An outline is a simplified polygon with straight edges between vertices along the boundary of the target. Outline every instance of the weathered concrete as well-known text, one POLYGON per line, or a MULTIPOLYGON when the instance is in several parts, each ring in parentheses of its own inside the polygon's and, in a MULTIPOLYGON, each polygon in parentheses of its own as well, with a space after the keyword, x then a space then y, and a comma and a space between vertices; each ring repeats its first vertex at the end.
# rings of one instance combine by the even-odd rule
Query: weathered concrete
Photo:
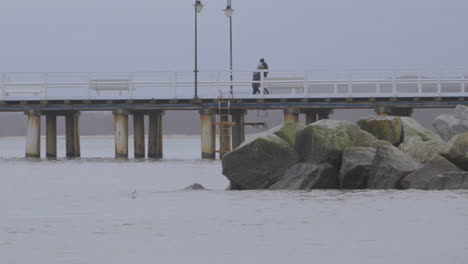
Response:
POLYGON ((284 122, 286 123, 290 122, 291 123, 299 123, 299 113, 300 113, 298 109, 296 108, 286 108, 288 109, 284 109, 284 122))
POLYGON ((39 112, 33 111, 26 112, 27 118, 27 128, 26 145, 25 156, 29 158, 40 158, 41 153, 40 142, 40 138, 41 116, 39 112))
POLYGON ((216 140, 215 117, 215 111, 210 109, 200 109, 201 129, 201 135, 202 159, 216 159, 216 140))
POLYGON ((245 140, 245 132, 244 119, 246 111, 242 110, 232 110, 231 117, 232 115, 232 121, 236 123, 235 124, 232 128, 232 148, 234 149, 241 145, 245 140))
POLYGON ((66 136, 66 157, 71 158, 76 158, 81 156, 80 149, 79 123, 79 119, 80 113, 78 112, 73 111, 65 114, 66 136))
POLYGON ((316 111, 311 110, 307 110, 305 111, 304 111, 306 119, 306 124, 308 125, 313 123, 317 121, 318 121, 318 115, 316 111))
POLYGON ((138 113, 133 114, 134 140, 134 154, 135 158, 145 158, 145 133, 144 114, 138 113))
POLYGON ((162 127, 162 123, 163 111, 154 111, 149 114, 149 122, 148 145, 148 158, 159 159, 163 158, 163 140, 162 133, 163 135, 162 127))
POLYGON ((46 157, 49 158, 56 158, 57 156, 57 116, 54 114, 46 114, 46 157))
POLYGON ((329 119, 330 115, 333 114, 333 109, 319 109, 317 113, 318 117, 318 121, 319 120, 329 119))
POLYGON ((128 158, 128 112, 123 110, 113 110, 114 118, 114 122, 115 144, 115 158, 128 158))

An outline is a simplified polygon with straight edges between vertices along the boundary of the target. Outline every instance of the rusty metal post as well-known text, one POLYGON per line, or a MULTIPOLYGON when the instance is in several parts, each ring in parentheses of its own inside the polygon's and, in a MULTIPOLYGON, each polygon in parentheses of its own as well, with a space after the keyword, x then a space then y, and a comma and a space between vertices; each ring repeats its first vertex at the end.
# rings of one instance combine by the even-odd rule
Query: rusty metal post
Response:
POLYGON ((25 113, 27 116, 27 126, 26 147, 25 156, 28 158, 40 158, 41 153, 40 142, 40 134, 41 116, 39 112, 35 111, 28 111, 25 113))
POLYGON ((236 123, 235 124, 232 128, 232 145, 233 149, 234 149, 241 145, 245 140, 245 131, 244 122, 245 110, 241 110, 235 109, 237 110, 232 110, 232 121, 236 123))
POLYGON ((215 117, 215 111, 211 109, 200 109, 201 129, 201 137, 202 159, 216 159, 216 140, 215 117))
POLYGON ((79 123, 79 120, 80 112, 72 111, 74 112, 69 112, 65 114, 66 136, 66 157, 69 158, 76 158, 81 156, 80 149, 79 123))
POLYGON ((133 122, 134 130, 134 154, 135 158, 145 158, 145 135, 144 114, 140 113, 135 113, 133 114, 133 118, 134 124, 133 122))
POLYGON ((115 143, 115 158, 128 158, 128 112, 124 110, 113 110, 114 120, 115 143))
POLYGON ((163 111, 154 111, 149 114, 149 122, 148 145, 148 158, 159 159, 163 158, 163 152, 162 121, 163 111))
POLYGON ((294 123, 299 123, 299 110, 295 108, 287 108, 285 109, 284 110, 284 122, 287 123, 287 122, 294 123))
POLYGON ((56 158, 57 156, 57 117, 56 115, 52 113, 53 114, 46 114, 46 157, 49 158, 56 158))

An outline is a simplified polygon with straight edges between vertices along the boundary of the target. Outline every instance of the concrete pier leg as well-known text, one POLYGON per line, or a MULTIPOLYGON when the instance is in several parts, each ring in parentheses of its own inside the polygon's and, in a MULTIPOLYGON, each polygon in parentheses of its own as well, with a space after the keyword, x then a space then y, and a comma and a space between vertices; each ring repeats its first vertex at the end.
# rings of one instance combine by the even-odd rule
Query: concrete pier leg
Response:
POLYGON ((26 113, 28 118, 27 121, 27 126, 26 147, 25 156, 28 158, 40 158, 41 151, 40 146, 40 131, 41 117, 39 112, 33 111, 29 111, 26 113))
POLYGON ((201 129, 201 139, 202 155, 202 159, 216 159, 216 140, 215 117, 215 111, 211 109, 200 109, 201 129))
POLYGON ((80 147, 79 124, 79 119, 80 113, 78 112, 73 112, 65 114, 66 136, 66 157, 69 158, 74 158, 81 157, 80 147))
POLYGON ((46 157, 49 158, 56 158, 57 156, 57 116, 54 114, 47 114, 46 117, 46 157))
POLYGON ((232 128, 232 148, 235 149, 245 141, 245 132, 244 121, 245 111, 243 110, 232 110, 232 121, 236 123, 235 124, 232 128))
POLYGON ((163 111, 156 111, 149 114, 149 122, 148 145, 148 158, 159 159, 163 158, 163 150, 162 123, 163 111))
POLYGON ((306 112, 305 110, 306 124, 308 125, 313 123, 317 121, 318 121, 318 116, 316 111, 311 110, 307 110, 306 112))
POLYGON ((334 113, 332 109, 319 109, 317 112, 318 116, 319 121, 320 120, 325 119, 329 119, 330 114, 334 113))
POLYGON ((288 109, 284 109, 284 121, 285 123, 289 122, 294 123, 299 123, 299 110, 295 108, 286 108, 288 109))
POLYGON ((144 114, 137 113, 139 114, 134 114, 133 116, 134 124, 133 122, 134 130, 134 154, 135 158, 145 158, 145 131, 144 118, 144 114))
POLYGON ((115 143, 115 158, 128 158, 128 112, 124 110, 113 110, 114 117, 114 121, 115 143))
POLYGON ((375 109, 376 114, 379 116, 403 116, 410 117, 412 114, 413 110, 412 108, 400 107, 379 106, 378 106, 375 109))

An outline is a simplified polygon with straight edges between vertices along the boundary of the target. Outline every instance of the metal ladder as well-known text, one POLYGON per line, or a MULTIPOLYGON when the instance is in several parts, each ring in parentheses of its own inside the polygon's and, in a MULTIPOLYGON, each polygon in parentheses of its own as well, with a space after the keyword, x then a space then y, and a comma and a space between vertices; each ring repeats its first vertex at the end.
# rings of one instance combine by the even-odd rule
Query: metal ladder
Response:
POLYGON ((230 114, 232 96, 230 93, 227 97, 223 97, 221 89, 218 98, 218 112, 216 125, 217 124, 219 128, 219 137, 220 147, 218 151, 221 158, 227 153, 231 151, 231 129, 235 124, 235 122, 232 122, 231 113, 230 114))

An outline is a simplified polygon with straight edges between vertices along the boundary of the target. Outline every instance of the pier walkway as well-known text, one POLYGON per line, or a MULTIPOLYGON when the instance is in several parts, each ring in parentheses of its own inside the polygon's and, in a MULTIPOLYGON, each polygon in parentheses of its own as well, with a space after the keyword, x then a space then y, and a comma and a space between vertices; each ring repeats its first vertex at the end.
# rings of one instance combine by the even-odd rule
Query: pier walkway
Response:
MULTIPOLYGON (((467 104, 468 92, 468 70, 440 70, 436 71, 352 71, 348 72, 332 71, 316 71, 307 73, 291 72, 269 72, 266 78, 262 73, 260 81, 252 81, 253 71, 232 72, 233 82, 230 72, 199 72, 197 95, 195 97, 194 72, 83 73, 0 73, 0 112, 22 111, 28 115, 28 125, 26 157, 40 157, 40 133, 41 115, 46 117, 47 157, 56 157, 56 116, 64 116, 66 120, 67 157, 80 157, 79 130, 79 117, 81 111, 113 111, 115 119, 116 149, 116 157, 128 157, 128 115, 134 115, 135 157, 162 158, 162 115, 165 110, 196 110, 200 112, 202 145, 202 158, 215 158, 216 149, 215 142, 216 131, 215 124, 220 125, 220 129, 225 129, 228 125, 232 136, 232 147, 238 146, 244 139, 244 116, 247 110, 284 109, 285 121, 298 122, 300 114, 305 114, 308 124, 327 117, 335 109, 374 109, 379 115, 411 115, 412 108, 449 108, 459 104, 467 104), (231 116, 217 123, 215 117, 220 114, 219 105, 220 98, 229 99, 229 108, 222 116, 231 116), (145 149, 144 137, 145 133, 144 118, 149 115, 148 150, 145 149), (252 94, 252 82, 257 82, 260 87, 261 94, 252 94)), ((231 139, 225 135, 223 141, 231 139)), ((228 142, 220 142, 224 147, 228 142)))

